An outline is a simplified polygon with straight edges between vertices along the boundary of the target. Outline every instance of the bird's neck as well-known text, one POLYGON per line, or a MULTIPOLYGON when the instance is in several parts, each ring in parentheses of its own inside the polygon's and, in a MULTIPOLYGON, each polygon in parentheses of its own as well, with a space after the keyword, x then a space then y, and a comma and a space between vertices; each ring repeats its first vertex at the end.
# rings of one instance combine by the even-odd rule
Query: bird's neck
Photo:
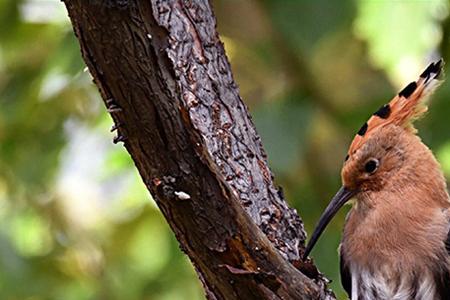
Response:
POLYGON ((414 208, 409 205, 397 205, 395 209, 384 210, 380 209, 373 209, 369 211, 364 211, 357 207, 351 211, 344 230, 343 247, 348 261, 354 262, 363 268, 376 269, 380 266, 389 265, 398 270, 404 270, 404 266, 414 267, 418 264, 423 265, 424 261, 430 264, 438 259, 436 255, 440 249, 445 252, 444 243, 449 227, 448 211, 437 207, 426 207, 414 208))

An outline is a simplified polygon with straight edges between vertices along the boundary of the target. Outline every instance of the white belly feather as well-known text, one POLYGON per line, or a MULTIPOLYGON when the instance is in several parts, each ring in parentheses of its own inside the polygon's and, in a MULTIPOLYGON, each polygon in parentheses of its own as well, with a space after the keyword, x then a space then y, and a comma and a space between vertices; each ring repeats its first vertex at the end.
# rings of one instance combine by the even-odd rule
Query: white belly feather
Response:
POLYGON ((386 272, 379 272, 373 273, 368 271, 360 270, 359 268, 351 267, 351 275, 352 291, 351 300, 432 300, 436 300, 436 290, 433 278, 428 274, 417 274, 415 277, 411 276, 397 276, 394 278, 391 276, 386 276, 386 272))

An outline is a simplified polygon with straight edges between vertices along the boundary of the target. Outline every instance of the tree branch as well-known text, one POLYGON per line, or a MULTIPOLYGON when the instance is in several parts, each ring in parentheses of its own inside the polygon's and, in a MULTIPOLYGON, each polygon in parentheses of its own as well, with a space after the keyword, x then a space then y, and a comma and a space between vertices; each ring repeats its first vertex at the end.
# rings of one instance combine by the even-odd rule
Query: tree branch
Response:
POLYGON ((303 263, 300 259, 304 249, 305 234, 301 220, 293 209, 289 208, 274 183, 260 139, 241 99, 216 29, 216 20, 207 0, 178 1, 163 1, 111 0, 107 1, 65 0, 66 6, 85 61, 114 121, 117 135, 114 142, 123 142, 135 163, 143 180, 174 232, 183 250, 191 259, 210 299, 333 299, 332 293, 326 290, 325 280, 310 261, 303 263))

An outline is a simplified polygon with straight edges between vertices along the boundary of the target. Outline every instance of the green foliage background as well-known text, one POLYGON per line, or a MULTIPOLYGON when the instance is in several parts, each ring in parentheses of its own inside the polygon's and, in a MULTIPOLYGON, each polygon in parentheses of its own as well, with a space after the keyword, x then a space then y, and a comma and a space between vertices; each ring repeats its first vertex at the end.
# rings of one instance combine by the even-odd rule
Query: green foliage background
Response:
MULTIPOLYGON (((83 62, 62 2, 53 0, 0 0, 0 299, 157 299, 203 299, 203 292, 189 261, 181 252, 174 237, 142 183, 123 147, 112 144, 111 123, 83 62)), ((430 60, 443 56, 449 62, 450 4, 442 0, 424 1, 338 1, 214 0, 214 5, 218 20, 218 26, 243 97, 249 106, 268 153, 271 166, 291 205, 298 209, 309 233, 329 200, 340 185, 339 173, 347 147, 355 132, 374 110, 386 102, 404 85, 415 78, 430 60)), ((442 163, 446 176, 450 179, 450 83, 446 82, 435 96, 427 118, 418 123, 421 135, 442 163)), ((312 254, 320 268, 334 282, 330 285, 341 299, 345 298, 339 283, 337 250, 345 212, 341 212, 325 233, 312 254)))

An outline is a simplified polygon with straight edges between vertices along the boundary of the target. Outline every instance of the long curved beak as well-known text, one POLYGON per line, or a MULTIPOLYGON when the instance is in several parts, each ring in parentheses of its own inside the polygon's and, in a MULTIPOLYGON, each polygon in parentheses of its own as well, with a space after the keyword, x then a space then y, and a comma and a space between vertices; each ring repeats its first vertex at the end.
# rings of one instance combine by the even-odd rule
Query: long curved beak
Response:
POLYGON ((355 191, 350 190, 343 186, 336 194, 331 201, 320 218, 312 235, 308 243, 303 256, 303 261, 307 258, 309 254, 318 240, 320 236, 326 227, 341 207, 349 200, 355 195, 355 191))

